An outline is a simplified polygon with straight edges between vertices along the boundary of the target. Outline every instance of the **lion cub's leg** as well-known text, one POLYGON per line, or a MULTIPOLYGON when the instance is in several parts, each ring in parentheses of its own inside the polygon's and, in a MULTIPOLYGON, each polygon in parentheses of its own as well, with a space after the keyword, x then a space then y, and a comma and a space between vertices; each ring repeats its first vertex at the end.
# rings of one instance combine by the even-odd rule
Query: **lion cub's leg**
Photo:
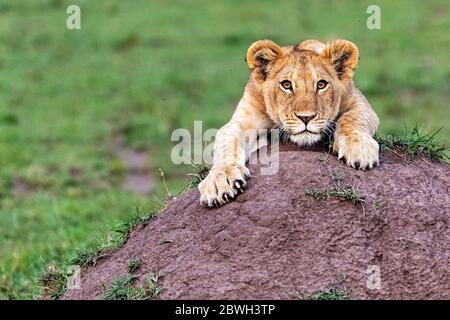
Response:
POLYGON ((231 120, 218 131, 214 146, 214 155, 212 168, 207 176, 198 186, 201 195, 200 202, 209 206, 219 206, 226 203, 237 195, 239 190, 246 185, 246 179, 251 175, 245 165, 250 153, 257 141, 257 129, 269 128, 272 124, 268 117, 263 113, 242 99, 235 111, 231 120))
POLYGON ((354 95, 347 101, 342 113, 337 122, 333 148, 338 155, 338 159, 345 158, 347 164, 358 169, 371 169, 379 163, 379 146, 377 142, 373 137, 380 121, 368 102, 359 90, 355 89, 354 95))

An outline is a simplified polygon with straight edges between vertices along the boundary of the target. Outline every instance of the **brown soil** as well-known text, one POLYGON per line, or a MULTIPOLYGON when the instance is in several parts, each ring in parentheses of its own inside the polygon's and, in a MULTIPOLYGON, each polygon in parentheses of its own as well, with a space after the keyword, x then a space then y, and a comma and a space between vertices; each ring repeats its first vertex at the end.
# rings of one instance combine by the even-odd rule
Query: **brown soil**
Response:
POLYGON ((257 166, 251 166, 253 175, 247 191, 235 201, 221 208, 208 209, 199 205, 198 190, 192 190, 174 200, 146 226, 141 226, 134 230, 125 246, 113 254, 100 260, 82 274, 81 289, 68 290, 63 299, 101 299, 105 289, 117 276, 127 274, 127 261, 138 256, 144 262, 138 271, 143 281, 147 273, 158 270, 166 274, 161 283, 166 289, 159 295, 159 299, 295 299, 308 296, 334 286, 347 291, 350 299, 450 299, 450 166, 421 159, 408 161, 388 152, 383 155, 381 166, 368 172, 352 169, 322 151, 306 151, 285 145, 280 155, 280 169, 278 175, 260 176, 257 166), (337 185, 336 176, 344 176, 341 185, 356 187, 365 197, 363 203, 354 205, 350 202, 331 198, 319 201, 304 194, 307 188, 322 190, 337 185), (381 270, 381 289, 368 289, 367 283, 370 276, 368 269, 375 264, 381 270))

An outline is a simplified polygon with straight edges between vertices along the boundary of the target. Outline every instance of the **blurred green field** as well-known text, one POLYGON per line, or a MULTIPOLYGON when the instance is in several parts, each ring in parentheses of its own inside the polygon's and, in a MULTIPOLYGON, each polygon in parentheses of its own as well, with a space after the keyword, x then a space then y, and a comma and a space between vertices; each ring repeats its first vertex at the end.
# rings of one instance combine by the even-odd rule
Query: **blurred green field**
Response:
POLYGON ((139 195, 119 188, 124 175, 124 163, 110 151, 114 136, 122 133, 129 148, 149 151, 151 172, 157 181, 156 196, 163 197, 165 192, 160 181, 158 167, 165 171, 170 191, 176 194, 186 183, 186 167, 175 167, 170 161, 170 133, 179 126, 193 130, 193 120, 203 120, 203 128, 220 127, 230 116, 239 98, 248 75, 243 57, 248 46, 255 40, 269 38, 281 44, 294 44, 308 38, 317 38, 325 41, 337 38, 349 39, 358 45, 361 57, 355 80, 381 118, 381 133, 402 131, 405 123, 411 129, 416 123, 429 130, 442 128, 438 137, 448 145, 450 141, 449 111, 450 67, 448 62, 450 51, 450 3, 438 0, 418 1, 403 0, 375 2, 381 7, 382 30, 368 30, 366 8, 374 1, 236 1, 162 1, 14 0, 2 0, 0 7, 0 298, 30 298, 37 294, 36 277, 49 263, 57 263, 76 248, 90 248, 117 222, 128 217, 138 208, 145 211, 155 209, 152 197, 139 195), (66 7, 77 3, 81 8, 82 29, 71 31, 66 28, 66 7))

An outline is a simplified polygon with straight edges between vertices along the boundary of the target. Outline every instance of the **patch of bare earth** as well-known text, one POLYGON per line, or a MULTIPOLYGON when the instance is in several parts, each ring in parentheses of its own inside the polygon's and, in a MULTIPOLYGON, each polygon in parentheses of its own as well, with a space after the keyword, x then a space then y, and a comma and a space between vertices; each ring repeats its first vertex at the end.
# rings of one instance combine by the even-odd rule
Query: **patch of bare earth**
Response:
POLYGON ((99 261, 82 274, 81 288, 69 290, 62 299, 100 299, 116 277, 127 274, 127 262, 137 256, 143 261, 139 271, 143 283, 146 273, 158 271, 166 273, 160 282, 166 289, 159 295, 158 299, 295 299, 313 294, 337 282, 348 291, 350 299, 450 299, 450 168, 448 164, 426 162, 420 159, 406 162, 395 154, 385 151, 380 167, 367 172, 359 171, 348 167, 323 151, 301 150, 293 146, 283 146, 280 155, 280 168, 277 175, 260 175, 258 164, 250 166, 253 175, 246 192, 225 207, 208 209, 199 205, 199 192, 195 189, 174 200, 148 224, 136 228, 123 248, 99 261), (337 184, 356 188, 364 197, 364 202, 356 204, 330 197, 320 201, 305 194, 306 189, 325 190, 337 184), (379 267, 381 280, 378 290, 370 285, 372 265, 379 267))
POLYGON ((18 176, 13 179, 12 188, 12 194, 16 197, 21 197, 25 196, 30 193, 34 192, 35 188, 24 178, 20 176, 18 176))
POLYGON ((123 144, 123 137, 119 135, 113 138, 113 140, 111 149, 113 154, 123 162, 125 167, 125 175, 121 186, 125 190, 141 194, 151 194, 156 186, 153 178, 150 173, 149 162, 150 157, 148 151, 138 151, 128 147, 123 144))

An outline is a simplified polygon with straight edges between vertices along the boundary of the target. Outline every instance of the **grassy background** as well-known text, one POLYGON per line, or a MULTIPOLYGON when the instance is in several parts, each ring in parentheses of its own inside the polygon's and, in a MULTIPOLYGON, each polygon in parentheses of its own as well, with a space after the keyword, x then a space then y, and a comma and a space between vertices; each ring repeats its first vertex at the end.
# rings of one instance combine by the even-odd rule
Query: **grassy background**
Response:
MULTIPOLYGON (((382 13, 382 30, 366 29, 366 7, 374 1, 237 1, 162 1, 2 0, 0 6, 0 297, 30 298, 36 293, 35 277, 49 263, 58 262, 77 247, 91 247, 120 219, 128 218, 134 210, 153 210, 152 199, 122 190, 119 186, 123 175, 123 163, 109 152, 112 139, 117 133, 122 133, 128 146, 149 152, 152 172, 158 182, 158 167, 167 173, 169 189, 173 192, 180 190, 185 181, 181 174, 189 169, 176 167, 170 163, 170 134, 175 128, 183 127, 193 130, 193 120, 203 120, 204 128, 221 126, 230 116, 248 76, 243 57, 248 46, 257 39, 270 38, 281 44, 293 44, 308 38, 330 39, 345 38, 357 43, 361 57, 355 80, 381 117, 381 133, 401 131, 404 123, 411 128, 417 123, 430 130, 445 126, 438 135, 446 144, 450 143, 449 111, 450 69, 448 62, 450 50, 450 3, 438 0, 418 1, 402 0, 377 1, 382 13), (70 3, 81 6, 82 30, 66 30, 66 8, 70 3), (13 191, 18 182, 27 185, 26 195, 16 195, 13 191)), ((161 196, 164 192, 159 182, 155 194, 161 196)))

